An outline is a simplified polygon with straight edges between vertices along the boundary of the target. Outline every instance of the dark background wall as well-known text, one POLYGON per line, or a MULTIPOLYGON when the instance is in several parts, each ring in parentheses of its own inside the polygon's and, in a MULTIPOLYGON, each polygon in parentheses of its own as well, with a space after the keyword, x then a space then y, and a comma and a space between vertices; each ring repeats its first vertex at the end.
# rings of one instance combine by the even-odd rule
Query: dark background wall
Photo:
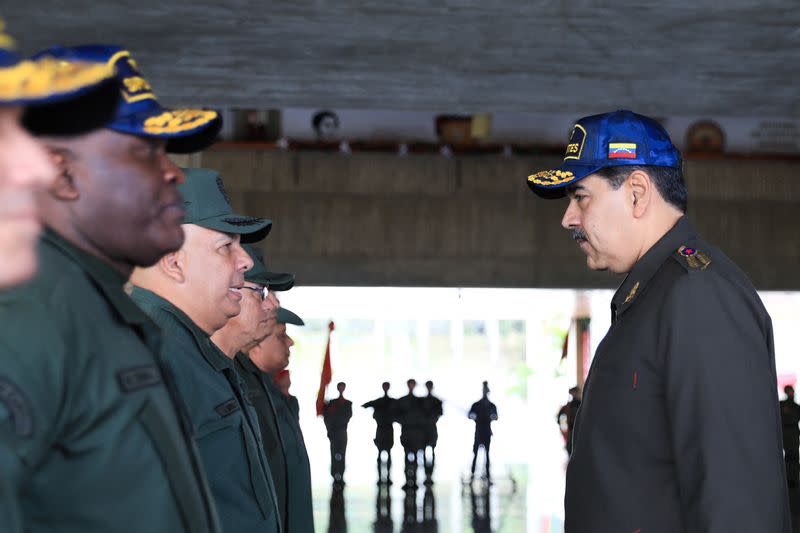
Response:
MULTIPOLYGON (((550 287, 613 287, 620 281, 616 276, 588 271, 583 254, 559 224, 566 201, 541 201, 529 192, 524 180, 531 170, 548 168, 561 158, 537 157, 457 156, 450 159, 437 155, 345 154, 317 152, 286 152, 231 148, 212 150, 181 161, 220 170, 235 207, 247 213, 272 218, 275 226, 263 245, 272 268, 296 272, 299 282, 308 285, 392 285, 550 287)), ((684 165, 690 193, 690 215, 703 236, 723 249, 749 274, 759 289, 800 289, 800 239, 797 220, 800 197, 800 161, 690 160, 684 165)))

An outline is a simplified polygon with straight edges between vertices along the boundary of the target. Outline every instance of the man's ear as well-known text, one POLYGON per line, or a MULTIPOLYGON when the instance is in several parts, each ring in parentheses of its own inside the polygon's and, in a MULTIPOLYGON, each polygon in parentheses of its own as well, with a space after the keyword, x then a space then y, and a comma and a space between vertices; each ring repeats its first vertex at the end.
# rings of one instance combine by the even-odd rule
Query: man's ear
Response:
POLYGON ((80 192, 69 168, 69 158, 66 150, 60 148, 48 147, 49 155, 54 166, 57 170, 57 176, 48 189, 52 196, 61 201, 69 202, 78 200, 80 197, 80 192))
POLYGON ((186 278, 185 274, 186 260, 186 253, 182 250, 177 250, 179 251, 169 253, 161 258, 158 263, 159 268, 171 279, 181 284, 185 282, 186 278))
POLYGON ((627 184, 630 194, 631 205, 634 217, 641 218, 646 212, 653 199, 654 185, 651 178, 647 173, 640 170, 635 170, 629 176, 627 180, 627 184))

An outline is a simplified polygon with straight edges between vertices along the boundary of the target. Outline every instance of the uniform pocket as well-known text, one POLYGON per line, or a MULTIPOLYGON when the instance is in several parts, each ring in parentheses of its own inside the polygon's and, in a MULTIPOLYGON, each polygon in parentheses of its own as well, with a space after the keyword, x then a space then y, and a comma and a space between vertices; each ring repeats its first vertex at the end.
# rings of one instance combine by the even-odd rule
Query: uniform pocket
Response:
POLYGON ((203 520, 206 512, 197 496, 197 484, 189 469, 187 445, 176 440, 177 427, 172 432, 160 409, 150 401, 146 401, 137 415, 139 421, 152 442, 168 479, 174 497, 178 506, 182 521, 187 531, 207 531, 207 525, 203 520))

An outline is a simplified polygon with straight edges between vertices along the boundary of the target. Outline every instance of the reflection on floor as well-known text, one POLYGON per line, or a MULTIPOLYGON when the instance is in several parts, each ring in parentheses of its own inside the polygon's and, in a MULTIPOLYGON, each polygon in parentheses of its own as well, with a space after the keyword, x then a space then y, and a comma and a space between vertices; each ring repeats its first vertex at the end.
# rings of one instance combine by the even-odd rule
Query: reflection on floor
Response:
POLYGON ((315 489, 315 519, 317 532, 340 533, 451 532, 455 533, 473 531, 477 533, 523 532, 552 533, 563 531, 563 521, 556 516, 531 518, 534 511, 526 506, 527 492, 526 474, 523 468, 515 468, 490 483, 482 478, 471 482, 469 478, 420 486, 416 489, 408 489, 395 485, 347 485, 342 489, 315 489))
MULTIPOLYGON (((317 532, 340 533, 427 533, 431 532, 518 533, 563 533, 563 521, 557 517, 538 517, 531 520, 525 497, 526 487, 512 475, 490 484, 481 479, 471 483, 466 479, 456 483, 429 485, 410 490, 384 484, 370 487, 359 486, 330 489, 325 495, 322 490, 315 492, 315 519, 317 532)), ((800 489, 791 489, 790 496, 794 520, 793 533, 800 533, 800 489)))

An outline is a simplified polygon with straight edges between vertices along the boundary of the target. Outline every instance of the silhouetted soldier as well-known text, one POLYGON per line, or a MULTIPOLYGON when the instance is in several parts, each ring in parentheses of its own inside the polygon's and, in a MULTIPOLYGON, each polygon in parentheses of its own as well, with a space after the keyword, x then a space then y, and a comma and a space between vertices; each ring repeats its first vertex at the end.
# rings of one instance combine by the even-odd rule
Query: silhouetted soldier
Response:
POLYGON ((326 402, 323 411, 323 417, 330 443, 331 459, 331 472, 334 482, 334 486, 344 486, 345 457, 347 444, 347 427, 352 414, 352 403, 344 398, 343 393, 346 387, 345 383, 341 382, 336 385, 340 396, 333 400, 326 402))
POLYGON ((378 450, 377 464, 379 477, 379 483, 384 483, 391 484, 391 452, 394 442, 393 422, 395 421, 395 406, 396 400, 388 396, 388 392, 391 385, 387 382, 383 382, 382 387, 384 392, 383 396, 363 404, 363 408, 373 408, 373 416, 377 425, 374 442, 378 450), (384 462, 383 458, 384 451, 386 459, 384 462))
POLYGON ((483 381, 483 394, 482 399, 472 405, 468 417, 475 421, 475 432, 473 448, 473 459, 471 467, 471 475, 474 480, 474 477, 479 448, 484 448, 486 470, 485 477, 487 480, 491 480, 490 467, 490 455, 489 455, 492 432, 490 424, 498 418, 496 406, 488 398, 489 389, 488 382, 483 381))
POLYGON ((565 445, 568 455, 572 455, 572 438, 575 421, 578 410, 581 404, 580 389, 577 387, 573 387, 568 391, 572 398, 569 402, 561 407, 557 416, 557 421, 563 433, 566 429, 565 440, 565 445))
POLYGON ((398 421, 401 425, 401 444, 404 449, 404 454, 406 481, 406 488, 416 488, 416 477, 418 462, 418 455, 425 445, 425 426, 421 398, 412 394, 417 382, 410 378, 407 382, 409 393, 396 401, 398 421))
POLYGON ((798 486, 798 481, 800 478, 800 425, 800 406, 794 400, 794 388, 787 385, 784 389, 787 399, 780 402, 780 406, 783 436, 783 444, 785 455, 787 479, 789 487, 794 488, 798 486))
POLYGON ((423 451, 423 455, 426 478, 425 484, 432 484, 432 475, 435 464, 435 449, 438 439, 437 423, 443 412, 441 400, 432 394, 433 386, 432 380, 425 383, 428 392, 427 396, 421 398, 425 427, 425 438, 423 451))

